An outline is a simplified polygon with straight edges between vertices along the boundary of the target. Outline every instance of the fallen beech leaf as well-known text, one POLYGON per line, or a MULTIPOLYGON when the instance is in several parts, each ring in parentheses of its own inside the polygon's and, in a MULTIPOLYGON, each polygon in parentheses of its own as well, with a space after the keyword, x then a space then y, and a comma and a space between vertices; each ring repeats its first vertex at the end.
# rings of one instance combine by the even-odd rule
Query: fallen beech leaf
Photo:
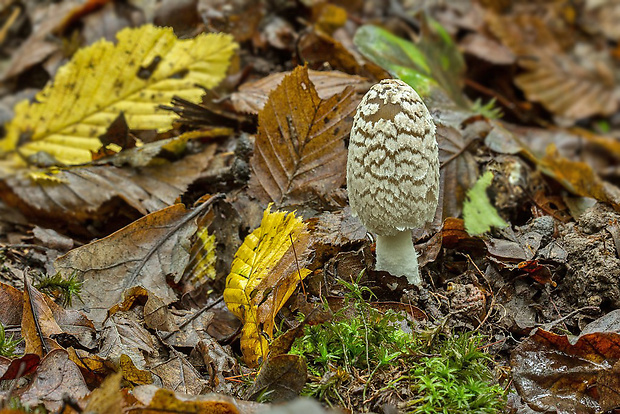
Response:
POLYGON ((272 213, 269 206, 264 213, 261 226, 248 235, 235 256, 230 273, 227 278, 223 296, 229 310, 245 324, 242 329, 241 348, 245 362, 252 367, 258 366, 268 356, 269 340, 273 337, 274 321, 275 316, 294 291, 298 283, 309 274, 310 270, 303 268, 310 240, 309 234, 302 220, 291 213, 277 211, 272 213))
POLYGON ((180 203, 148 215, 107 237, 73 250, 57 259, 54 266, 66 276, 76 272, 78 279, 83 281, 81 297, 89 307, 92 319, 97 325, 102 323, 110 307, 122 300, 122 295, 125 290, 135 286, 142 286, 168 304, 177 299, 176 295, 165 279, 169 277, 178 282, 189 260, 189 240, 197 229, 196 217, 210 207, 213 198, 190 212, 180 203))
POLYGON ((18 390, 16 394, 20 397, 21 403, 27 406, 35 406, 41 403, 51 412, 58 412, 62 405, 63 397, 67 394, 77 399, 86 396, 89 391, 82 376, 78 367, 69 358, 67 352, 63 349, 54 349, 47 354, 41 361, 40 365, 28 386, 18 390))
POLYGON ((327 62, 331 68, 347 73, 366 76, 369 72, 366 68, 361 65, 351 49, 347 48, 339 41, 327 34, 319 30, 310 30, 301 35, 297 44, 297 48, 299 55, 303 62, 308 62, 311 66, 318 67, 327 62))
POLYGON ((437 138, 439 149, 439 158, 441 166, 440 175, 439 212, 433 224, 440 226, 444 218, 461 216, 462 207, 465 200, 467 190, 473 186, 479 175, 477 163, 473 155, 468 149, 474 137, 465 136, 459 125, 452 125, 453 123, 461 124, 452 120, 449 111, 438 111, 433 114, 437 129, 437 138))
POLYGON ((269 100, 259 115, 259 130, 251 163, 253 174, 249 184, 250 193, 264 201, 274 201, 279 204, 300 204, 313 198, 327 196, 330 192, 344 184, 345 177, 346 151, 344 144, 344 138, 350 131, 352 120, 350 115, 355 108, 352 89, 348 88, 327 100, 320 99, 313 85, 308 78, 307 68, 298 66, 269 96, 269 100))
POLYGON ((120 370, 124 379, 134 385, 145 385, 153 383, 153 379, 152 375, 150 371, 141 370, 137 368, 129 356, 121 354, 119 361, 120 370))
POLYGON ((133 391, 133 394, 144 407, 138 410, 139 413, 149 414, 164 413, 203 413, 226 414, 238 414, 248 412, 253 412, 259 408, 264 408, 263 404, 250 403, 236 400, 229 396, 217 394, 210 394, 195 396, 191 396, 180 393, 176 393, 170 390, 160 389, 152 385, 136 387, 133 391))
POLYGON ((202 393, 208 385, 199 372, 187 360, 184 356, 177 352, 173 352, 169 360, 163 363, 152 366, 149 371, 158 376, 162 381, 163 387, 174 391, 190 395, 198 395, 202 393))
POLYGON ((277 403, 291 400, 297 397, 304 387, 306 382, 307 374, 307 368, 304 357, 297 355, 288 355, 284 354, 269 358, 260 371, 255 381, 246 393, 247 399, 252 400, 256 399, 259 395, 263 394, 267 396, 271 402, 277 403))
POLYGON ((484 242, 479 238, 470 236, 465 230, 464 221, 461 219, 449 217, 444 222, 442 229, 442 246, 450 249, 454 249, 472 253, 477 256, 482 254, 486 250, 484 242))
POLYGON ((121 413, 124 405, 121 390, 121 384, 122 374, 119 372, 110 375, 104 380, 101 386, 92 391, 86 398, 87 403, 84 412, 96 414, 121 413))
POLYGON ((22 335, 25 341, 25 353, 35 354, 42 357, 48 354, 51 350, 61 348, 54 340, 50 339, 51 335, 62 333, 62 330, 55 320, 52 312, 46 300, 44 299, 45 295, 41 293, 35 288, 31 286, 28 280, 28 275, 24 271, 24 299, 23 314, 21 322, 22 331, 22 335))
POLYGON ((594 198, 597 200, 611 204, 616 211, 620 211, 620 189, 612 184, 603 181, 595 171, 587 164, 583 162, 570 160, 560 156, 557 151, 555 145, 551 144, 547 149, 547 153, 544 158, 537 160, 539 166, 543 172, 556 180, 572 193, 581 196, 594 198))
POLYGON ((131 359, 132 365, 136 365, 138 369, 144 368, 146 363, 145 358, 143 353, 156 354, 154 337, 141 324, 118 313, 106 320, 101 336, 101 348, 98 355, 107 360, 120 365, 123 355, 131 359))
POLYGON ((115 372, 113 365, 97 355, 86 351, 69 348, 68 351, 70 360, 74 362, 77 365, 90 389, 98 387, 106 377, 115 372))
POLYGON ((4 327, 11 326, 20 325, 23 312, 23 299, 24 297, 22 292, 10 285, 0 282, 0 322, 4 327))
POLYGON ((21 211, 39 220, 71 224, 95 219, 100 220, 102 214, 111 214, 110 204, 117 202, 125 203, 143 215, 159 210, 172 204, 187 188, 209 164, 216 149, 216 145, 210 145, 201 153, 188 156, 172 163, 140 168, 120 167, 101 165, 74 168, 58 169, 54 176, 60 181, 54 182, 36 182, 31 179, 28 172, 20 172, 0 182, 0 195, 7 204, 18 207, 21 211))
POLYGON ((615 368, 620 358, 620 335, 615 332, 600 332, 583 334, 574 342, 564 335, 559 335, 539 329, 534 334, 525 340, 511 353, 511 366, 516 389, 529 406, 537 411, 596 413, 603 412, 615 407, 620 401, 617 397, 620 393, 620 389, 614 387, 620 377, 620 372, 615 368), (602 407, 603 400, 607 406, 612 401, 616 402, 610 406, 602 407))
POLYGON ((198 228, 193 238, 189 261, 180 281, 182 283, 187 283, 196 286, 200 285, 210 280, 215 279, 216 273, 215 265, 217 260, 216 253, 216 239, 215 235, 209 235, 208 228, 213 219, 213 213, 209 212, 201 217, 197 224, 198 228))
POLYGON ((21 73, 25 70, 42 61, 60 48, 60 45, 52 39, 52 33, 61 26, 69 13, 73 10, 80 7, 80 2, 75 0, 68 0, 60 3, 52 4, 44 8, 36 8, 32 16, 33 30, 27 39, 11 54, 12 58, 1 75, 1 79, 5 80, 21 73))
MULTIPOLYGON (((281 72, 272 74, 258 80, 245 83, 238 88, 238 90, 231 95, 231 100, 237 111, 258 114, 264 107, 268 99, 269 95, 282 81, 290 72, 281 72)), ((349 86, 355 87, 364 86, 365 78, 336 71, 317 71, 309 69, 308 72, 309 79, 314 84, 317 94, 321 99, 326 100, 337 94, 341 93, 349 86)))
POLYGON ((525 93, 529 100, 540 102, 553 113, 574 120, 595 115, 609 115, 616 111, 618 104, 616 94, 618 89, 614 77, 613 63, 608 60, 608 51, 600 53, 585 43, 572 45, 573 51, 565 52, 566 39, 560 39, 563 33, 555 33, 541 17, 530 13, 502 16, 489 13, 487 18, 491 31, 518 57, 517 62, 528 72, 515 76, 515 82, 525 93))
POLYGON ((109 126, 122 111, 131 129, 156 129, 160 132, 170 129, 176 114, 158 107, 163 104, 169 104, 173 95, 195 102, 205 93, 201 87, 212 88, 223 79, 232 53, 236 46, 231 36, 220 34, 201 34, 193 39, 178 40, 171 29, 146 25, 139 28, 126 28, 117 33, 118 45, 104 39, 76 52, 71 61, 58 70, 54 82, 49 84, 38 94, 34 103, 23 101, 15 106, 15 117, 7 126, 7 137, 0 142, 0 151, 17 151, 21 157, 27 158, 41 151, 51 155, 61 164, 78 164, 92 161, 91 151, 97 151, 102 145, 98 137, 104 134, 109 126))

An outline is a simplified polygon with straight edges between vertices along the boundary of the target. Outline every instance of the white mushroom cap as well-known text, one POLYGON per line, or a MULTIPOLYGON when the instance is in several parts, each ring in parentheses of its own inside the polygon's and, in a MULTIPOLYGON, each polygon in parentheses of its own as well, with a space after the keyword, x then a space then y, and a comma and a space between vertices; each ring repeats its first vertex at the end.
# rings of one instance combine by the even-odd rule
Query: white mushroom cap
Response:
POLYGON ((373 86, 363 98, 357 109, 350 137, 347 167, 347 187, 351 208, 368 230, 383 236, 392 236, 403 230, 422 227, 433 219, 438 204, 439 174, 438 147, 435 137, 435 126, 428 110, 416 91, 401 80, 389 79, 373 86))

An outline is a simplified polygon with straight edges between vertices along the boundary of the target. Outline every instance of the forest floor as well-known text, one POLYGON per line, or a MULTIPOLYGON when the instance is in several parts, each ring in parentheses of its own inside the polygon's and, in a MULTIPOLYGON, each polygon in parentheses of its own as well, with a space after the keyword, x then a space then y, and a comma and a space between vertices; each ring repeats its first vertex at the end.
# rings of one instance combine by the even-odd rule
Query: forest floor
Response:
POLYGON ((0 119, 4 125, 0 149, 0 414, 16 412, 262 412, 437 412, 610 413, 620 407, 620 111, 620 6, 613 0, 486 1, 236 0, 67 0, 62 2, 22 0, 0 4, 0 119), (375 241, 349 207, 346 184, 347 147, 356 107, 370 87, 386 78, 399 78, 417 90, 435 122, 440 164, 439 203, 433 222, 412 232, 423 280, 420 287, 375 268, 375 241), (323 405, 296 398, 310 396, 323 405))

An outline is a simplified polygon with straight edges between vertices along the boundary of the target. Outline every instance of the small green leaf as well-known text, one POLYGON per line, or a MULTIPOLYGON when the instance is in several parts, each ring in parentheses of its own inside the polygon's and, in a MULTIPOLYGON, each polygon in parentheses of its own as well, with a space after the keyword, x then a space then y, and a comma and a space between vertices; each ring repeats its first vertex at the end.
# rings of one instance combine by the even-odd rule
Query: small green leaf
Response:
POLYGON ((463 209, 464 222, 467 233, 473 236, 482 234, 488 231, 493 227, 503 228, 508 225, 499 215, 491 203, 487 195, 486 190, 490 185, 493 179, 493 173, 488 171, 480 177, 476 183, 467 193, 467 200, 464 202, 463 209))
POLYGON ((422 27, 420 40, 416 44, 396 36, 388 31, 372 25, 366 25, 359 28, 354 37, 354 43, 365 56, 414 88, 423 98, 427 98, 438 93, 448 95, 450 99, 461 107, 467 108, 470 106, 462 94, 463 76, 465 69, 465 63, 462 55, 449 34, 439 23, 427 17, 421 16, 422 27))

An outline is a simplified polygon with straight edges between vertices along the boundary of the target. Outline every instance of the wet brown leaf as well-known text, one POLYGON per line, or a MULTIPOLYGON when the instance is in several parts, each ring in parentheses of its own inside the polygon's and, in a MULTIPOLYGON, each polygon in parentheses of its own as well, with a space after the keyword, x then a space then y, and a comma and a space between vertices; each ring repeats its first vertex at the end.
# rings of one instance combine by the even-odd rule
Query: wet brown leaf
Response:
POLYGON ((39 355, 33 354, 26 354, 19 358, 11 360, 1 356, 1 367, 0 372, 2 373, 0 380, 10 380, 23 377, 28 375, 35 371, 38 367, 41 359, 39 355))
POLYGON ((42 357, 48 354, 51 350, 60 348, 58 344, 49 337, 52 335, 61 334, 62 330, 56 321, 52 312, 43 294, 30 285, 27 274, 24 278, 25 285, 23 297, 24 297, 23 315, 21 322, 22 330, 21 328, 22 335, 25 341, 25 352, 38 355, 42 357))
POLYGON ((184 356, 177 352, 173 352, 169 360, 163 363, 156 365, 150 369, 150 372, 160 377, 164 388, 190 395, 197 395, 201 394, 207 385, 207 382, 203 379, 201 375, 187 360, 184 356))
POLYGON ((98 355, 103 358, 116 364, 120 364, 121 358, 124 355, 130 358, 132 363, 136 365, 138 369, 143 369, 146 363, 144 353, 155 355, 157 352, 155 348, 155 339, 140 323, 121 314, 117 313, 106 320, 101 335, 102 346, 98 355))
POLYGON ((119 362, 120 372, 121 370, 124 379, 134 385, 145 385, 153 383, 153 377, 150 371, 142 370, 136 367, 130 357, 124 354, 121 354, 119 362))
POLYGON ((313 84, 309 81, 306 67, 298 67, 270 94, 268 103, 259 114, 259 131, 251 164, 253 175, 250 181, 249 192, 264 202, 273 201, 279 204, 300 204, 318 197, 325 197, 333 190, 344 184, 345 177, 346 151, 343 138, 349 133, 352 122, 351 114, 355 107, 356 102, 353 98, 353 90, 349 88, 327 100, 320 99, 313 84))
POLYGON ((583 334, 574 342, 564 335, 558 335, 538 328, 534 335, 524 341, 511 353, 511 365, 516 389, 529 406, 537 411, 596 413, 615 407, 619 400, 620 389, 613 385, 618 383, 620 376, 616 366, 620 357, 620 335, 616 332, 599 332, 583 334))
POLYGON ((480 255, 486 251, 485 243, 479 238, 470 236, 465 230, 463 219, 449 217, 443 222, 442 233, 442 246, 448 248, 468 252, 475 255, 480 255))
POLYGON ((87 403, 84 411, 89 413, 96 414, 118 413, 122 411, 123 405, 123 400, 121 392, 121 384, 122 374, 119 372, 110 375, 104 380, 100 387, 92 391, 86 399, 87 403))
POLYGON ((171 205, 208 165, 217 147, 213 144, 199 154, 191 155, 173 163, 141 168, 118 167, 103 165, 62 169, 56 174, 50 174, 54 178, 62 181, 47 182, 34 182, 28 177, 29 172, 21 172, 0 182, 0 193, 4 201, 38 220, 43 220, 47 223, 65 223, 71 225, 91 219, 99 219, 114 212, 114 207, 127 209, 126 204, 144 215, 171 205))
POLYGON ((616 86, 613 73, 614 69, 603 50, 602 54, 588 44, 572 45, 570 52, 565 52, 562 42, 566 42, 567 35, 553 32, 540 16, 524 13, 511 16, 489 15, 489 25, 494 34, 517 55, 519 63, 527 72, 516 77, 515 82, 525 93, 529 100, 540 102, 554 114, 574 120, 595 115, 610 115, 617 109, 616 86), (560 40, 558 36, 565 36, 560 40))
POLYGON ((56 412, 61 408, 64 395, 67 394, 77 399, 86 396, 89 391, 82 376, 78 367, 70 360, 66 351, 62 349, 54 349, 43 358, 39 367, 29 385, 17 391, 23 405, 32 406, 43 403, 48 410, 52 412, 56 412))
POLYGON ((533 279, 537 282, 544 285, 549 284, 553 287, 557 286, 556 282, 552 280, 553 276, 548 266, 539 264, 538 260, 529 260, 517 264, 518 269, 526 273, 529 277, 533 279))
POLYGON ((159 414, 164 413, 168 414, 195 413, 234 414, 239 414, 246 411, 245 407, 254 407, 258 404, 253 404, 243 403, 227 396, 216 394, 211 394, 196 396, 190 396, 164 389, 160 389, 151 385, 134 388, 133 394, 143 406, 143 408, 136 407, 131 411, 142 414, 159 414))
POLYGON ((556 180, 572 193, 581 196, 595 198, 596 200, 608 203, 612 205, 616 211, 620 211, 620 189, 608 182, 602 180, 596 172, 587 164, 583 162, 569 160, 559 155, 554 145, 549 145, 546 156, 538 161, 539 165, 543 172, 556 180))
POLYGON ((177 299, 176 294, 168 284, 166 279, 179 280, 189 259, 189 240, 196 230, 196 216, 210 206, 208 201, 190 212, 181 203, 165 208, 140 219, 107 237, 73 250, 56 260, 55 267, 67 276, 76 272, 78 279, 84 281, 81 296, 90 309, 89 315, 96 324, 102 322, 109 308, 121 300, 123 292, 127 289, 136 286, 141 286, 160 298, 167 304, 177 299))
POLYGON ((284 354, 269 358, 266 363, 262 366, 258 376, 246 394, 248 399, 253 400, 262 394, 267 395, 271 402, 281 402, 291 400, 297 397, 305 385, 307 374, 307 368, 304 358, 298 355, 288 355, 284 354))
MULTIPOLYGON (((258 114, 264 107, 269 98, 269 94, 281 83, 285 76, 289 75, 292 72, 283 72, 272 74, 259 80, 248 82, 240 86, 238 90, 231 95, 231 99, 237 111, 258 114)), ((368 87, 364 77, 352 75, 337 71, 322 71, 308 70, 308 75, 310 80, 315 86, 317 94, 321 99, 326 100, 333 96, 343 92, 348 86, 352 86, 361 92, 368 87)))
POLYGON ((79 2, 74 0, 54 4, 44 7, 39 7, 33 10, 32 17, 33 30, 31 34, 12 55, 13 56, 10 63, 3 72, 1 76, 2 81, 17 75, 25 70, 41 62, 59 49, 59 43, 52 40, 54 31, 61 26, 68 14, 74 9, 79 8, 79 2))
POLYGON ((441 165, 440 178, 439 208, 434 222, 440 225, 444 218, 460 216, 467 190, 472 187, 478 177, 478 167, 473 155, 467 150, 473 137, 466 137, 461 130, 449 125, 447 120, 435 119, 437 127, 437 138, 439 149, 439 157, 441 165))
POLYGON ((249 40, 255 35, 261 21, 265 14, 266 3, 254 0, 248 1, 212 0, 199 0, 195 6, 203 21, 214 31, 219 31, 232 34, 237 42, 243 42, 249 40))
POLYGON ((0 282, 0 322, 5 327, 9 326, 20 325, 23 311, 23 293, 11 286, 0 282))

